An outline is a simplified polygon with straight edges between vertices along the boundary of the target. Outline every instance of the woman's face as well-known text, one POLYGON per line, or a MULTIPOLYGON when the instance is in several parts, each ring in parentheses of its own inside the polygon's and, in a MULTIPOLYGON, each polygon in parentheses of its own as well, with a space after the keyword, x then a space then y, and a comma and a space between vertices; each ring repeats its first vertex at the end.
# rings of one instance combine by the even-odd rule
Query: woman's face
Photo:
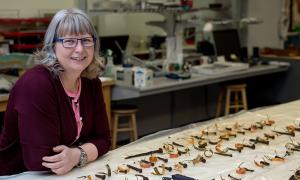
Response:
POLYGON ((65 71, 63 72, 68 73, 80 73, 92 62, 94 55, 94 41, 91 35, 89 34, 83 34, 81 35, 68 35, 58 38, 58 39, 54 47, 55 52, 59 62, 61 64, 65 71))

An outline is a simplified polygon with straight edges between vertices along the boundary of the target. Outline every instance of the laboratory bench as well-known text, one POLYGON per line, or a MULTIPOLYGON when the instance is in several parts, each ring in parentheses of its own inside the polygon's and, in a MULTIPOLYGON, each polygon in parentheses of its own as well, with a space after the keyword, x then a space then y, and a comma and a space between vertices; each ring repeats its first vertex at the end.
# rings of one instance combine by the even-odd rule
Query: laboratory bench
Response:
POLYGON ((227 81, 257 76, 274 73, 287 71, 290 65, 286 63, 275 63, 267 65, 256 65, 244 70, 225 73, 208 75, 202 74, 192 74, 191 78, 182 80, 180 79, 176 80, 172 79, 169 79, 165 77, 159 77, 155 78, 152 86, 142 88, 138 88, 133 86, 116 85, 116 86, 112 88, 112 101, 123 100, 133 98, 137 98, 145 96, 167 92, 175 91, 199 86, 203 86, 222 82, 227 81))
POLYGON ((300 98, 300 85, 299 81, 300 73, 300 57, 289 57, 269 56, 264 56, 263 59, 267 62, 274 61, 286 63, 290 64, 289 72, 288 70, 283 78, 282 76, 274 88, 278 90, 279 92, 277 95, 277 101, 282 102, 287 102, 298 99, 300 98))
POLYGON ((0 94, 0 112, 4 112, 6 109, 8 99, 9 95, 10 94, 0 94))
POLYGON ((23 179, 50 179, 54 180, 73 179, 96 179, 102 175, 109 179, 139 179, 136 175, 142 175, 152 180, 156 180, 178 174, 201 180, 214 179, 234 179, 229 176, 239 179, 254 179, 277 180, 288 179, 295 174, 299 167, 300 159, 300 155, 296 148, 288 150, 286 143, 300 143, 300 132, 294 130, 294 135, 283 134, 279 135, 279 132, 285 132, 286 127, 290 125, 299 127, 300 110, 299 112, 300 100, 274 106, 236 114, 227 118, 224 117, 196 123, 181 127, 158 132, 144 137, 134 142, 111 151, 94 161, 81 168, 75 168, 67 174, 59 176, 53 174, 42 172, 27 172, 12 176, 2 178, 23 179), (148 168, 142 168, 140 162, 143 160, 151 161, 150 156, 161 157, 153 165, 148 168), (221 138, 222 133, 234 135, 216 145, 212 143, 216 139, 221 138), (118 171, 118 167, 123 165, 127 169, 126 164, 139 169, 130 169, 128 173, 123 173, 118 171), (126 157, 156 150, 157 153, 126 159, 126 157), (206 142, 206 151, 199 150, 198 143, 203 143, 206 142), (172 167, 172 169, 163 171, 159 166, 172 167), (176 157, 170 155, 179 151, 183 152, 176 157), (107 164, 112 172, 108 177, 108 171, 107 164), (241 146, 240 152, 233 150, 241 146), (266 140, 266 134, 275 139, 270 138, 266 140), (247 171, 243 171, 238 168, 247 168, 247 171), (167 162, 163 162, 161 158, 167 159, 167 162), (258 128, 260 123, 262 128, 258 128), (204 139, 199 140, 200 136, 204 139), (175 148, 172 152, 171 147, 175 148), (153 168, 157 167, 157 171, 153 168))
MULTIPOLYGON (((110 122, 111 116, 111 88, 115 83, 115 81, 110 78, 102 77, 100 79, 102 83, 103 90, 103 94, 106 107, 106 108, 108 119, 110 122)), ((9 94, 0 94, 0 112, 4 112, 6 109, 7 104, 8 102, 9 94)))
POLYGON ((138 135, 142 136, 166 129, 178 127, 195 122, 204 121, 215 117, 217 97, 223 83, 233 83, 240 82, 247 83, 247 91, 249 108, 253 108, 266 105, 282 103, 283 101, 272 102, 278 97, 272 97, 277 95, 277 91, 280 91, 280 87, 276 87, 278 82, 285 81, 285 77, 289 70, 289 63, 279 62, 273 62, 266 65, 261 64, 253 66, 245 70, 230 72, 222 74, 202 75, 192 75, 191 79, 179 80, 169 79, 165 77, 154 78, 153 85, 145 88, 138 88, 131 86, 115 85, 112 89, 112 103, 119 104, 117 103, 132 104, 139 106, 139 110, 137 113, 138 135), (272 96, 271 100, 265 98, 272 96), (260 81, 261 78, 265 81, 260 81))

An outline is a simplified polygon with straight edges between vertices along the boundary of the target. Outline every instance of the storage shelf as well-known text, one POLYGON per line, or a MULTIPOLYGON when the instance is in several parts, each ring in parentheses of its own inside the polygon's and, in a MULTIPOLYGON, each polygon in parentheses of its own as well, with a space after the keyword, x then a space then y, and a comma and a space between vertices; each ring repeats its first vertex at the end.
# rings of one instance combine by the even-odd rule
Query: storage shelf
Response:
POLYGON ((7 37, 5 38, 10 38, 27 37, 40 36, 44 36, 45 32, 46 31, 17 31, 15 32, 0 32, 0 35, 7 37))
POLYGON ((184 10, 180 7, 176 8, 144 8, 146 9, 138 8, 112 8, 106 9, 108 8, 93 9, 89 10, 89 13, 177 13, 181 14, 186 13, 196 12, 200 10, 204 10, 204 9, 208 10, 210 8, 195 8, 188 10, 184 10))
POLYGON ((12 25, 13 24, 28 24, 39 23, 43 23, 47 24, 50 23, 51 19, 52 18, 46 17, 48 18, 0 18, 0 24, 12 25))
POLYGON ((14 44, 10 45, 10 51, 13 52, 23 52, 30 53, 35 52, 37 48, 41 48, 42 46, 42 40, 44 37, 46 30, 46 29, 52 18, 50 17, 46 17, 44 18, 0 18, 0 35, 4 37, 5 39, 9 40, 13 40, 14 44))
POLYGON ((44 45, 41 44, 14 44, 13 46, 12 44, 12 49, 15 50, 26 50, 40 48, 44 45))

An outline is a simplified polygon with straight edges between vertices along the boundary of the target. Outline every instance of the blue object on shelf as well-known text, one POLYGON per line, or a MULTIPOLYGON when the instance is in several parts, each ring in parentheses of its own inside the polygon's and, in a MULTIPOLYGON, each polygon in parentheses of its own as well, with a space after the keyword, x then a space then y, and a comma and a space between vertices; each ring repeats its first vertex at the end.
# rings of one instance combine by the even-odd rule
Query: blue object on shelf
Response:
POLYGON ((27 69, 31 68, 34 64, 33 58, 32 54, 22 53, 9 53, 11 54, 1 55, 0 58, 0 69, 14 69, 12 68, 21 69, 27 69))

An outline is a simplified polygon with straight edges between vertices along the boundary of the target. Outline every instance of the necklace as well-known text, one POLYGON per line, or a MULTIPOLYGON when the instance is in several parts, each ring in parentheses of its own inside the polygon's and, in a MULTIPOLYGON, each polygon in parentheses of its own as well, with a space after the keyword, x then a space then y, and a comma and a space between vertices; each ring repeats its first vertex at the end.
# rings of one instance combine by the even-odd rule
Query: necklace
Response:
POLYGON ((71 92, 67 90, 64 86, 63 82, 62 82, 61 78, 59 78, 66 94, 68 96, 68 100, 70 105, 72 108, 76 122, 77 131, 77 135, 74 142, 79 138, 81 130, 83 125, 82 118, 80 115, 80 108, 79 99, 81 91, 81 79, 78 78, 75 83, 76 88, 76 92, 71 92))
POLYGON ((62 79, 59 75, 59 79, 62 85, 65 90, 66 91, 74 93, 77 93, 80 87, 80 78, 77 78, 75 82, 75 85, 71 87, 72 86, 66 86, 64 82, 63 80, 62 82, 62 79))

